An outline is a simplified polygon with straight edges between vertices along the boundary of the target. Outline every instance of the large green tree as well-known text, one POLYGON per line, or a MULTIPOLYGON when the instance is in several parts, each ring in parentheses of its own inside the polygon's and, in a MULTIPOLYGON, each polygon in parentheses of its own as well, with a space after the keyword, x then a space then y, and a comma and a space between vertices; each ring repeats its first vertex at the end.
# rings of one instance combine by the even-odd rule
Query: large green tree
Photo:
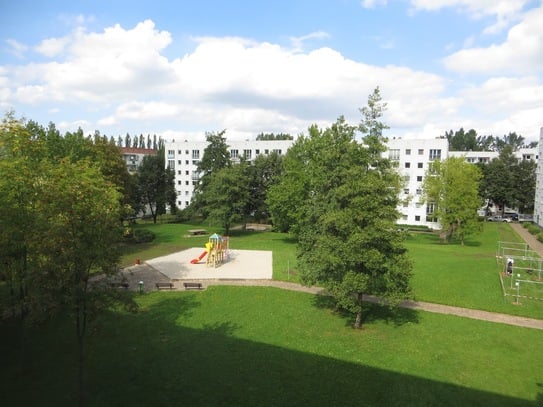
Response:
POLYGON ((156 223, 158 215, 165 214, 168 204, 173 211, 176 205, 175 198, 175 190, 173 170, 165 167, 164 151, 161 148, 156 155, 149 155, 145 156, 137 170, 137 186, 141 204, 143 209, 149 209, 154 223, 156 223))
POLYGON ((432 162, 424 178, 423 191, 426 204, 433 209, 431 215, 435 216, 446 231, 447 238, 456 237, 463 244, 466 237, 480 230, 480 224, 477 211, 481 206, 482 202, 479 195, 479 184, 482 174, 477 166, 467 163, 463 157, 450 157, 445 160, 437 160, 432 162))
POLYGON ((500 152, 499 156, 488 163, 479 166, 483 174, 480 187, 480 194, 483 199, 487 199, 497 205, 503 211, 505 207, 518 208, 522 211, 532 211, 535 197, 536 163, 530 160, 519 160, 513 153, 513 148, 510 146, 506 146, 500 152))
POLYGON ((243 220, 245 216, 245 210, 249 196, 249 187, 247 171, 247 163, 243 162, 238 164, 215 171, 210 178, 205 190, 202 194, 205 195, 205 201, 208 206, 206 219, 209 223, 218 224, 224 229, 224 233, 228 235, 231 227, 235 222, 239 222, 243 220))
POLYGON ((266 155, 259 155, 252 164, 248 166, 247 171, 250 192, 247 204, 245 210, 247 217, 252 217, 257 221, 268 220, 270 216, 270 212, 266 201, 269 189, 273 185, 279 181, 283 172, 283 157, 276 152, 266 155))
POLYGON ((380 91, 377 87, 368 99, 368 106, 360 110, 364 118, 358 127, 348 125, 342 117, 329 128, 322 130, 315 126, 310 128, 308 136, 302 136, 295 143, 291 157, 287 152, 285 180, 275 187, 273 202, 278 196, 295 197, 295 204, 288 203, 287 220, 296 223, 294 229, 298 238, 298 264, 302 280, 306 285, 323 284, 336 299, 337 304, 355 314, 354 327, 358 329, 362 325, 363 294, 377 295, 392 305, 410 295, 409 281, 412 267, 403 243, 404 236, 394 225, 399 216, 397 207, 401 181, 399 174, 382 154, 385 150, 383 132, 386 126, 380 119, 386 107, 381 101, 380 91), (357 129, 363 134, 362 142, 357 141, 357 129))

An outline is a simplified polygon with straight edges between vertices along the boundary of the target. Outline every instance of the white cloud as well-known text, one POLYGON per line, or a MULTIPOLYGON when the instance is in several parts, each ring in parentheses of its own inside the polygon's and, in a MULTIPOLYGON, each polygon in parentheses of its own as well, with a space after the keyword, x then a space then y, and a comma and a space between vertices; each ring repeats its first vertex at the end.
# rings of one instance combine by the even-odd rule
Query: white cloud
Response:
MULTIPOLYGON (((47 63, 29 63, 0 68, 0 85, 6 86, 0 94, 0 106, 22 105, 26 107, 32 105, 63 117, 58 129, 74 131, 79 126, 92 133, 97 128, 102 134, 151 133, 193 138, 208 131, 227 130, 227 138, 240 139, 250 138, 261 132, 287 132, 294 135, 304 132, 311 123, 326 126, 342 115, 355 124, 361 119, 358 108, 366 105, 368 96, 377 85, 389 107, 383 120, 391 126, 390 136, 437 137, 447 130, 471 126, 481 132, 488 130, 497 135, 515 131, 527 136, 541 127, 530 114, 539 113, 537 106, 543 106, 542 85, 536 76, 519 77, 498 77, 464 90, 455 90, 462 85, 437 75, 400 66, 376 66, 346 58, 334 49, 322 47, 309 52, 241 38, 196 38, 193 51, 169 61, 162 52, 173 41, 170 33, 156 29, 153 21, 145 21, 129 29, 116 25, 98 33, 77 29, 65 37, 56 39, 62 52, 55 54, 50 47, 54 60, 47 63), (69 118, 72 106, 76 106, 79 113, 69 118), (506 127, 518 123, 517 130, 506 127), (524 134, 530 125, 533 131, 524 134)), ((324 34, 313 33, 300 39, 325 38, 324 34)), ((508 38, 521 35, 514 26, 508 38)), ((524 30, 534 26, 527 17, 524 30)), ((464 60, 475 66, 478 61, 464 60)))
POLYGON ((8 52, 15 56, 19 58, 22 58, 27 50, 28 50, 28 46, 20 42, 13 39, 8 39, 4 42, 6 42, 8 46, 8 52))
POLYGON ((44 55, 48 57, 53 57, 58 55, 62 53, 69 42, 69 38, 63 37, 65 38, 52 38, 44 40, 35 48, 37 52, 44 55))
POLYGON ((486 27, 485 33, 492 34, 500 31, 506 28, 513 22, 519 19, 523 9, 532 0, 411 0, 411 5, 414 10, 422 10, 433 11, 445 8, 452 8, 456 9, 460 12, 468 14, 471 18, 478 19, 488 16, 492 16, 496 18, 496 22, 490 26, 486 27))
POLYGON ((494 44, 485 48, 470 48, 461 50, 445 58, 444 63, 448 69, 459 72, 471 72, 492 73, 514 72, 525 73, 540 72, 543 65, 543 33, 541 29, 541 21, 543 21, 543 7, 527 12, 523 20, 509 30, 506 40, 500 44, 494 44))
POLYGON ((320 40, 329 38, 330 36, 329 34, 323 31, 318 31, 299 37, 290 37, 290 40, 294 49, 294 50, 301 51, 304 49, 304 43, 309 40, 315 39, 319 39, 320 40))
POLYGON ((368 9, 370 9, 375 8, 379 6, 383 6, 387 5, 388 1, 386 0, 362 0, 361 3, 362 7, 368 9))

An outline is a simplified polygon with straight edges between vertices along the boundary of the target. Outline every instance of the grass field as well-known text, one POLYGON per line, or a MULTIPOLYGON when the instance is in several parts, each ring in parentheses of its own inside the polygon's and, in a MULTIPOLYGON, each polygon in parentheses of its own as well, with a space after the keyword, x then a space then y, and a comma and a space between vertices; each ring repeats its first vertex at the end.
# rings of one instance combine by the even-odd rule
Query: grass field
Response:
MULTIPOLYGON (((414 263, 414 276, 412 282, 415 296, 417 300, 537 318, 543 318, 543 301, 525 300, 521 307, 513 305, 514 299, 510 297, 504 298, 499 277, 499 268, 495 259, 498 241, 521 241, 519 237, 508 224, 496 223, 486 223, 483 232, 466 242, 465 247, 458 244, 442 244, 435 234, 425 233, 415 233, 410 235, 406 244, 414 263)), ((288 234, 269 232, 254 232, 232 231, 230 239, 230 246, 237 249, 254 250, 273 250, 273 279, 299 282, 296 266, 296 243, 288 234)), ((208 236, 188 237, 188 229, 202 228, 202 225, 170 224, 144 225, 157 234, 156 241, 151 245, 136 246, 137 252, 127 253, 123 258, 123 265, 133 264, 136 257, 144 260, 191 247, 203 247, 208 236)), ((216 230, 205 228, 211 233, 216 230)))
MULTIPOLYGON (((351 320, 332 311, 326 298, 271 288, 216 286, 202 292, 153 293, 138 297, 142 308, 139 314, 112 313, 102 317, 90 327, 92 334, 88 341, 87 393, 89 406, 302 406, 537 406, 543 401, 541 331, 532 330, 448 316, 405 310, 394 312, 374 305, 362 331, 350 329, 351 320)), ((14 351, 4 354, 0 386, 4 405, 53 406, 69 406, 74 404, 75 372, 71 327, 59 322, 47 330, 31 333, 37 339, 28 344, 21 368, 14 370, 13 366, 19 366, 21 355, 14 351)), ((10 336, 2 332, 2 347, 10 346, 10 336)))
MULTIPOLYGON (((135 315, 113 310, 92 323, 88 328, 86 374, 87 406, 463 406, 543 406, 543 331, 404 309, 394 310, 368 303, 363 330, 353 330, 351 317, 334 312, 329 298, 271 288, 215 286, 201 292, 157 292, 135 296, 141 308, 135 315)), ((413 283, 416 299, 543 318, 543 304, 536 302, 516 307, 502 297, 495 256, 496 242, 519 240, 508 224, 486 224, 484 233, 463 246, 441 244, 433 234, 413 234, 406 242, 416 267, 413 283)), ((3 406, 73 406, 76 385, 76 352, 74 326, 58 319, 45 326, 27 330, 23 348, 13 326, 0 323, 0 346, 4 350, 0 378, 0 392, 3 406)), ((230 241, 236 249, 274 250, 274 279, 297 281, 295 243, 286 234, 234 231, 230 241)), ((202 225, 163 224, 149 227, 158 235, 155 244, 131 247, 123 261, 130 265, 136 257, 143 260, 190 247, 202 247, 208 237, 186 237, 186 231, 202 225)))

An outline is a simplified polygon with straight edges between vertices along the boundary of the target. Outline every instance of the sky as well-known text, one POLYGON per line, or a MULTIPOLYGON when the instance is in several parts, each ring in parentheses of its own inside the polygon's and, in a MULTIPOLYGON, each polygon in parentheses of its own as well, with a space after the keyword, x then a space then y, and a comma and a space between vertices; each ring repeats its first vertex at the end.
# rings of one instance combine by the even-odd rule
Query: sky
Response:
POLYGON ((528 141, 538 141, 543 122, 543 0, 289 0, 259 1, 229 0, 167 1, 127 0, 0 0, 0 113, 13 111, 16 117, 35 121, 46 126, 52 121, 61 132, 83 129, 86 134, 100 133, 108 136, 157 134, 168 140, 204 140, 206 132, 226 131, 227 139, 252 140, 260 133, 306 134, 310 124, 326 128, 343 115, 350 124, 358 124, 362 118, 360 111, 377 86, 388 109, 381 120, 390 127, 384 134, 391 138, 436 138, 451 130, 474 129, 480 134, 500 137, 514 131, 528 141))

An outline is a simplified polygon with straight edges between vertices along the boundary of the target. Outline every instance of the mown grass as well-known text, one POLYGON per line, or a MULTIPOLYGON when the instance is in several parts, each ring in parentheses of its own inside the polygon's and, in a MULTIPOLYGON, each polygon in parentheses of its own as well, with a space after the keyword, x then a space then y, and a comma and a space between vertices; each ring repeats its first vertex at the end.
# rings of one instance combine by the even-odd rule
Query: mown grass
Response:
MULTIPOLYGON (((141 310, 137 315, 115 311, 103 316, 88 328, 92 334, 87 342, 87 406, 299 406, 536 406, 543 402, 540 367, 543 363, 540 331, 403 309, 392 312, 386 308, 370 305, 363 330, 352 330, 349 316, 335 314, 326 298, 271 288, 216 286, 202 292, 160 292, 138 296, 141 310)), ((13 349, 4 354, 0 380, 3 405, 74 406, 75 370, 75 347, 71 339, 73 327, 59 320, 45 329, 30 331, 25 355, 15 351, 11 332, 0 332, 0 343, 3 349, 13 349)))

